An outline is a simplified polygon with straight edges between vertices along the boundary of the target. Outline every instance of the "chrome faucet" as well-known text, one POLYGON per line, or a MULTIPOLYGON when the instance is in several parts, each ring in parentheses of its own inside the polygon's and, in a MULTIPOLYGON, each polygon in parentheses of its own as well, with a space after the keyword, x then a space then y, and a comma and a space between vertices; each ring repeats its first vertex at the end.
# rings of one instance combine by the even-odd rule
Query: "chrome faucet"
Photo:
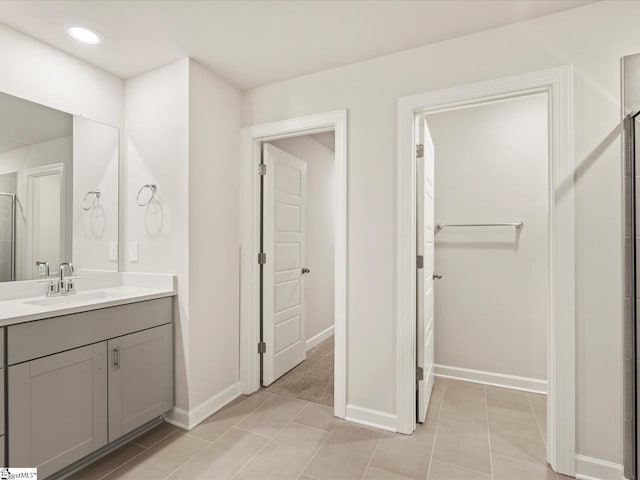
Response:
POLYGON ((49 284, 47 292, 47 296, 67 295, 76 293, 74 284, 73 279, 68 277, 65 280, 64 274, 65 268, 68 268, 71 277, 75 271, 72 262, 62 262, 59 267, 59 278, 57 282, 53 282, 49 284))
POLYGON ((64 282, 64 272, 66 266, 69 270, 70 274, 73 275, 74 271, 74 268, 72 263, 68 262, 64 262, 60 264, 59 269, 59 280, 60 282, 64 282))
POLYGON ((50 267, 49 262, 45 261, 36 261, 36 267, 39 273, 40 271, 40 267, 43 267, 44 273, 44 277, 47 278, 50 276, 50 267))

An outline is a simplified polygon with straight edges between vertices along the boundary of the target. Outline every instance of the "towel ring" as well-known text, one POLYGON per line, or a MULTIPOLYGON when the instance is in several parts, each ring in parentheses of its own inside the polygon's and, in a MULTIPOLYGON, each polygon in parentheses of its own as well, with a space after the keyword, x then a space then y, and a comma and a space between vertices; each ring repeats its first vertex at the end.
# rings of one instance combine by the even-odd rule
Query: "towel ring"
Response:
POLYGON ((101 196, 101 192, 96 190, 89 190, 85 195, 83 199, 82 206, 83 210, 87 211, 97 204, 98 200, 101 196), (92 196, 91 203, 88 204, 87 201, 92 196))
POLYGON ((139 190, 136 198, 136 202, 138 206, 145 206, 149 204, 153 199, 157 190, 157 185, 155 184, 144 184, 139 190), (142 192, 147 189, 151 191, 150 196, 146 201, 141 202, 140 200, 140 196, 142 192))

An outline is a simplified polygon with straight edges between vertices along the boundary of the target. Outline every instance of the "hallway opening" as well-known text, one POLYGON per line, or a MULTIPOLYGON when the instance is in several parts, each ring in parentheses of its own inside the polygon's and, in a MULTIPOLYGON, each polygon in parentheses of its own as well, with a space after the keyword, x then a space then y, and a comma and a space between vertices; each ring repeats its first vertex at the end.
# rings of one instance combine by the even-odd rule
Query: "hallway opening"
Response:
POLYGON ((335 167, 335 133, 331 131, 322 133, 279 139, 262 144, 262 161, 265 174, 261 180, 261 244, 267 260, 261 267, 261 343, 274 345, 270 351, 267 347, 261 357, 261 385, 272 392, 332 406, 334 393, 334 330, 335 300, 334 263, 336 178, 335 167))

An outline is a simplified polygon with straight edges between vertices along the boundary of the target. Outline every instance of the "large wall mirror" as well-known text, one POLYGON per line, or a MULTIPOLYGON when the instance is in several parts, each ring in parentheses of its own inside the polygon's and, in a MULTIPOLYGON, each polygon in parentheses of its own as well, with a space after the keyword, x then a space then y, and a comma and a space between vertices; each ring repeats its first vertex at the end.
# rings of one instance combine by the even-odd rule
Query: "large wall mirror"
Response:
POLYGON ((118 181, 119 133, 117 128, 59 111, 0 92, 0 282, 32 280, 56 275, 60 262, 74 262, 77 273, 84 274, 118 270, 118 181))

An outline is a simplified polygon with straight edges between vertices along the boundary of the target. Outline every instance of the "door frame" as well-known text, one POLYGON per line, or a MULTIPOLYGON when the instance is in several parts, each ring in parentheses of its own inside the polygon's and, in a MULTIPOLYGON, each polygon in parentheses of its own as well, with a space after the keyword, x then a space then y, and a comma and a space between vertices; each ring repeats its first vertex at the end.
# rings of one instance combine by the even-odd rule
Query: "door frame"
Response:
POLYGON ((241 216, 242 214, 240 259, 241 265, 240 292, 240 382, 243 395, 252 393, 260 389, 260 362, 257 346, 260 338, 259 333, 259 266, 258 262, 260 221, 260 185, 258 171, 262 142, 331 131, 335 131, 335 153, 336 189, 334 275, 335 306, 334 333, 335 337, 334 380, 334 415, 341 418, 346 416, 347 370, 347 256, 347 109, 329 112, 262 124, 243 128, 241 133, 242 143, 241 216))
POLYGON ((575 475, 575 262, 573 151, 573 70, 570 65, 399 98, 397 109, 396 266, 395 290, 397 333, 397 396, 399 433, 411 433, 415 428, 415 398, 416 280, 415 276, 416 242, 415 134, 413 126, 416 115, 485 103, 489 101, 516 97, 534 93, 546 93, 548 98, 549 128, 549 254, 550 259, 548 334, 548 421, 547 460, 555 471, 571 476, 575 475))
POLYGON ((67 212, 65 171, 63 163, 56 163, 27 169, 19 173, 18 183, 23 183, 25 188, 27 200, 25 233, 26 231, 26 247, 24 255, 26 267, 26 271, 23 271, 23 275, 28 274, 30 278, 33 268, 33 262, 35 259, 33 255, 33 220, 33 189, 34 179, 38 177, 52 175, 59 175, 60 179, 60 262, 64 261, 67 254, 67 245, 69 241, 67 227, 67 212))

